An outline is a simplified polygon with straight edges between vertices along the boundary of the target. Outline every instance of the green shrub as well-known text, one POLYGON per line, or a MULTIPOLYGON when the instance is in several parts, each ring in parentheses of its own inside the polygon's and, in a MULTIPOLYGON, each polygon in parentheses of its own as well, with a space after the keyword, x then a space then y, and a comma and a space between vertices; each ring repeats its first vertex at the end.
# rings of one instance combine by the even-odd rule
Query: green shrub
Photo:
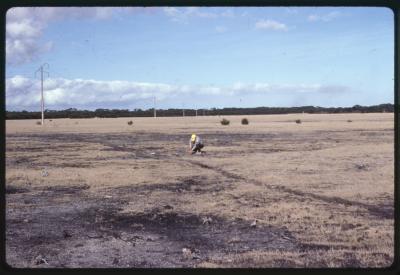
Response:
POLYGON ((229 125, 230 123, 230 121, 224 118, 220 121, 221 125, 229 125))
POLYGON ((247 118, 243 118, 241 121, 241 124, 244 125, 248 125, 249 123, 248 119, 247 118))

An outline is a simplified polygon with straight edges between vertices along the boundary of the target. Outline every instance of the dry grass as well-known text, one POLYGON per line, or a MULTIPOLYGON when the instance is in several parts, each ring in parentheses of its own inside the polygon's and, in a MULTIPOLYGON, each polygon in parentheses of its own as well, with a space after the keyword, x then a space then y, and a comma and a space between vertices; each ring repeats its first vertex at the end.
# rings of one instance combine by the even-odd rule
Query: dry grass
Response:
MULTIPOLYGON (((135 128, 129 127, 124 119, 81 119, 77 125, 73 119, 55 119, 43 127, 37 127, 29 121, 6 121, 6 186, 30 189, 85 184, 91 187, 86 191, 89 196, 103 197, 112 196, 126 201, 117 214, 132 215, 171 205, 174 213, 190 213, 202 218, 215 215, 227 222, 241 218, 246 225, 257 219, 259 226, 289 232, 291 241, 297 248, 279 249, 257 247, 244 251, 210 252, 209 257, 191 265, 201 267, 387 267, 393 262, 393 219, 389 216, 393 208, 393 114, 372 114, 301 115, 302 127, 293 127, 293 121, 300 115, 251 116, 252 123, 244 127, 234 123, 228 127, 220 127, 218 117, 152 118, 135 118, 135 128), (205 141, 207 156, 185 155, 188 140, 192 132, 198 133, 205 141), (190 178, 192 186, 188 189, 172 190, 173 186, 183 186, 190 178), (44 178, 40 171, 46 167, 49 174, 44 178)), ((8 261, 20 267, 24 253, 7 246, 8 261)), ((11 211, 24 207, 8 193, 7 208, 11 211)), ((105 267, 104 255, 92 250, 100 266, 105 267)), ((119 251, 135 258, 136 252, 115 247, 119 251)), ((232 243, 241 242, 239 235, 231 239, 232 243)), ((59 203, 68 202, 68 198, 58 198, 59 203)), ((232 121, 240 121, 240 117, 230 117, 232 121)), ((61 251, 58 256, 61 260, 66 252, 61 251)), ((276 240, 284 237, 277 235, 276 240)))
POLYGON ((391 260, 386 251, 379 252, 361 251, 338 249, 323 250, 325 251, 318 250, 305 252, 297 251, 292 251, 288 252, 284 251, 251 252, 240 254, 227 255, 225 258, 211 262, 203 262, 197 267, 210 268, 261 268, 265 267, 278 268, 286 267, 299 268, 320 268, 353 267, 370 268, 386 266, 389 260, 391 260))

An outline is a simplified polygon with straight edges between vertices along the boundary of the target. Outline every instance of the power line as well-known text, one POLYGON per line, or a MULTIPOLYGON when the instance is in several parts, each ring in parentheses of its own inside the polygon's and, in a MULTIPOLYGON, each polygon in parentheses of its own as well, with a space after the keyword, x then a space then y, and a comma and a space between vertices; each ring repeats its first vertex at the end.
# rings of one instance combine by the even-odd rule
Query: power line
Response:
POLYGON ((40 67, 35 73, 35 78, 38 71, 40 71, 41 75, 41 115, 41 121, 42 127, 44 124, 44 103, 43 86, 43 78, 44 80, 43 74, 46 73, 49 78, 49 72, 45 71, 44 72, 44 67, 48 67, 46 68, 49 69, 49 64, 47 63, 45 63, 40 66, 40 67))

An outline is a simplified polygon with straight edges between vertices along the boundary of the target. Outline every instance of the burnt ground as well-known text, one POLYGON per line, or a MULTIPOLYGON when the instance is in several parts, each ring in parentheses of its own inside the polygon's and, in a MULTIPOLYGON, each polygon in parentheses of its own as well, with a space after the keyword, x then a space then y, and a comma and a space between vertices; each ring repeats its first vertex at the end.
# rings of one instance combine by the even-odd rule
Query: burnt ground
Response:
MULTIPOLYGON (((126 185, 104 188, 103 192, 91 192, 91 186, 83 182, 72 182, 62 185, 37 186, 33 183, 17 184, 19 179, 8 180, 6 187, 6 242, 8 263, 13 266, 26 267, 195 267, 204 262, 224 260, 227 255, 251 252, 280 251, 300 253, 310 251, 350 248, 344 245, 335 246, 305 242, 299 239, 285 226, 261 223, 251 226, 251 221, 241 218, 230 218, 217 212, 204 214, 187 212, 173 204, 156 204, 145 210, 125 212, 124 208, 132 201, 144 200, 156 192, 176 196, 221 194, 235 188, 238 181, 251 183, 258 186, 264 186, 262 181, 254 180, 220 167, 206 163, 200 159, 180 160, 183 154, 180 145, 187 142, 187 136, 176 134, 136 133, 132 134, 41 134, 7 135, 6 140, 14 142, 14 146, 8 146, 5 154, 14 154, 6 159, 7 168, 29 169, 76 168, 90 169, 113 160, 163 160, 188 163, 194 167, 215 173, 223 179, 223 184, 209 176, 177 177, 175 181, 162 183, 126 185), (121 155, 108 157, 79 157, 81 152, 89 145, 101 146, 100 151, 126 153, 121 155), (58 162, 47 161, 42 152, 62 153, 67 151, 74 160, 60 158, 58 162), (169 149, 159 144, 173 144, 169 149), (188 249, 192 253, 184 253, 181 249, 188 249)), ((321 142, 321 137, 315 138, 287 134, 238 134, 226 136, 223 132, 207 133, 207 144, 215 146, 238 146, 238 150, 211 153, 215 159, 255 152, 276 153, 295 149, 284 146, 285 142, 292 143, 307 138, 308 142, 295 150, 319 150, 347 141, 328 133, 330 142, 321 142), (253 149, 241 150, 239 145, 243 142, 253 143, 253 149), (266 148, 266 142, 280 142, 281 146, 266 148)), ((393 219, 393 205, 387 202, 381 205, 370 204, 338 197, 322 195, 272 184, 266 187, 269 191, 293 196, 300 201, 306 199, 327 204, 357 207, 361 212, 378 219, 393 219)), ((339 266, 361 266, 360 262, 352 256, 346 256, 339 266)), ((379 139, 383 137, 372 132, 357 131, 359 138, 379 139)), ((274 266, 287 267, 297 266, 294 262, 282 258, 275 261, 274 266)), ((308 265, 318 267, 322 263, 311 259, 308 265)), ((230 195, 240 206, 241 200, 247 198, 230 195)), ((389 261, 389 255, 382 255, 389 261)))
MULTIPOLYGON (((70 252, 84 249, 92 239, 98 242, 119 242, 123 251, 110 253, 101 261, 107 266, 154 267, 188 267, 193 266, 199 261, 217 257, 230 252, 241 252, 257 249, 294 249, 297 245, 295 240, 288 231, 282 228, 262 227, 250 228, 248 223, 242 220, 225 220, 217 216, 208 216, 213 220, 209 223, 204 223, 201 217, 188 213, 175 212, 172 206, 167 205, 162 208, 154 208, 147 212, 131 214, 120 214, 119 212, 126 201, 122 200, 88 197, 85 193, 85 187, 77 186, 67 186, 57 189, 47 189, 34 192, 14 194, 8 198, 10 204, 16 201, 23 201, 27 206, 16 211, 9 209, 7 223, 7 245, 10 251, 16 251, 19 255, 23 254, 26 260, 34 262, 36 255, 43 255, 51 266, 78 266, 82 263, 91 266, 99 266, 99 261, 92 262, 88 259, 81 259, 78 255, 67 257, 70 252), (182 248, 191 248, 194 254, 190 257, 183 257, 182 248), (124 250, 130 252, 125 254, 124 250)), ((84 255, 84 257, 105 257, 97 252, 91 251, 92 255, 84 255)))
POLYGON ((43 268, 43 263, 37 261, 37 255, 43 256, 50 266, 63 267, 85 266, 94 267, 98 265, 128 267, 193 267, 200 261, 219 258, 228 253, 238 253, 260 249, 280 249, 287 250, 300 249, 300 245, 287 229, 270 226, 261 226, 251 227, 248 222, 241 219, 227 220, 216 215, 208 215, 209 223, 203 217, 190 213, 176 212, 173 206, 167 205, 144 212, 125 214, 120 212, 129 200, 122 194, 135 194, 135 196, 158 190, 180 193, 186 191, 198 192, 219 191, 220 187, 205 187, 197 180, 187 179, 178 184, 170 184, 132 187, 126 186, 117 188, 111 193, 120 199, 91 196, 86 190, 90 188, 86 185, 74 185, 40 188, 25 189, 12 187, 7 188, 7 250, 18 255, 18 260, 23 262, 27 261, 28 266, 39 265, 43 268), (85 250, 91 240, 101 243, 118 242, 118 251, 105 255, 98 255, 99 251, 91 251, 85 250), (182 248, 192 249, 192 254, 188 257, 183 255, 182 248), (78 255, 69 255, 78 250, 85 251, 78 255), (103 257, 102 261, 94 260, 98 257, 103 257), (17 207, 12 206, 22 204, 17 207))

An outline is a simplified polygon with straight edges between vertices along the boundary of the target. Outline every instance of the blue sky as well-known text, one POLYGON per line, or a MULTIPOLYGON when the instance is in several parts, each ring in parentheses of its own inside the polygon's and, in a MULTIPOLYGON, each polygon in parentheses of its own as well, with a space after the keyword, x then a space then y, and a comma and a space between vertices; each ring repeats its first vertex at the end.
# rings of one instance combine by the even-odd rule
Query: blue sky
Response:
POLYGON ((262 8, 235 7, 225 8, 162 7, 158 8, 15 8, 8 11, 6 29, 6 110, 40 110, 40 88, 38 79, 33 74, 44 61, 50 64, 50 77, 45 82, 45 103, 47 109, 61 109, 73 107, 81 109, 112 108, 134 109, 151 107, 155 96, 158 108, 201 108, 224 107, 289 106, 313 105, 318 106, 345 106, 393 103, 394 91, 394 26, 392 10, 384 8, 312 8, 288 7, 262 8))

